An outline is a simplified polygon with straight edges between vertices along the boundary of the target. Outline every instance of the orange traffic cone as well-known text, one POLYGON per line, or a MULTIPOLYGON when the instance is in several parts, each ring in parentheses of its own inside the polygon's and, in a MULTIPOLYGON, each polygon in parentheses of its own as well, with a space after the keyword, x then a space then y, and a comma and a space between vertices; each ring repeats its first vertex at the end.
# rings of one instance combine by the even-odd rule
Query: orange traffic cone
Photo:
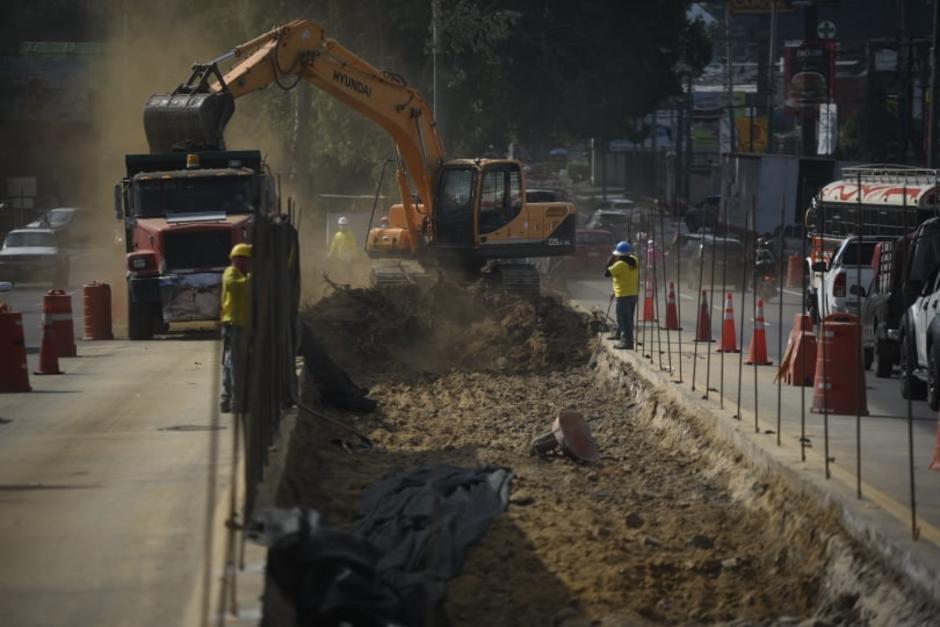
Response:
POLYGON ((712 342, 710 314, 706 291, 703 289, 701 296, 700 312, 697 324, 695 342, 712 342))
POLYGON ((39 375, 51 375, 64 374, 59 370, 58 351, 55 339, 55 334, 54 323, 47 318, 43 324, 43 334, 40 353, 39 370, 33 373, 39 375))
POLYGON ((938 419, 937 430, 937 434, 933 459, 928 469, 935 470, 940 470, 940 419, 938 419))
POLYGON ((740 352, 736 344, 736 336, 734 324, 734 311, 731 291, 726 294, 726 300, 724 309, 721 339, 721 346, 717 352, 735 353, 740 352))
POLYGON ((767 353, 765 324, 763 304, 763 299, 758 299, 757 301, 752 340, 750 345, 747 360, 744 362, 749 365, 771 365, 772 363, 768 358, 767 353))
POLYGON ((678 318, 676 295, 674 289, 674 283, 670 281, 666 305, 666 323, 664 329, 667 330, 682 330, 679 325, 678 318))
POLYGON ((643 317, 642 322, 653 322, 657 321, 655 310, 654 298, 653 293, 654 292, 651 278, 648 273, 646 280, 645 295, 644 302, 643 317))

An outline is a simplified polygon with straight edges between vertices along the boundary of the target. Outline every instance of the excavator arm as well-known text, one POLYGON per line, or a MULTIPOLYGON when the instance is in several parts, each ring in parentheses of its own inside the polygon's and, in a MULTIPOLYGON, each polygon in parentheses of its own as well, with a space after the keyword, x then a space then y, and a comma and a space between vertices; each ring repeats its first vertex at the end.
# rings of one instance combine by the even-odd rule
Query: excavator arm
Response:
POLYGON ((413 247, 426 229, 433 210, 435 176, 444 159, 444 151, 431 110, 426 101, 399 76, 376 68, 335 41, 326 37, 323 28, 310 20, 300 19, 274 29, 238 46, 208 64, 194 65, 191 79, 170 95, 153 95, 145 108, 145 128, 152 152, 195 146, 223 149, 222 133, 234 108, 232 100, 275 83, 286 88, 302 78, 381 126, 395 142, 399 160, 398 181, 407 225, 413 247), (233 65, 223 74, 219 71, 218 64, 232 61, 233 65), (414 202, 408 177, 421 202, 414 202))

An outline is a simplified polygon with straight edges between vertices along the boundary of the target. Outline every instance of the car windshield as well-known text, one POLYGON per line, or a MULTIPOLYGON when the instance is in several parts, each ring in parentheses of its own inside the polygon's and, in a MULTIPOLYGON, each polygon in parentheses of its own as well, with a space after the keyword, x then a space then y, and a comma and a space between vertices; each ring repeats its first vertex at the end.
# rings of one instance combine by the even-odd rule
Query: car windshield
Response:
POLYGON ((251 176, 191 176, 164 178, 140 179, 135 181, 133 215, 142 218, 163 217, 181 214, 200 213, 208 213, 243 214, 252 212, 254 208, 254 199, 251 176))
POLYGON ((576 234, 576 245, 602 245, 611 246, 613 241, 612 236, 608 233, 581 232, 576 234))
POLYGON ((847 245, 843 251, 841 258, 842 265, 861 265, 866 266, 871 264, 872 259, 876 242, 862 242, 860 247, 858 241, 853 241, 847 245))
POLYGON ((27 231, 18 231, 9 233, 4 243, 4 248, 19 247, 56 247, 56 237, 51 233, 40 231, 33 232, 27 231))

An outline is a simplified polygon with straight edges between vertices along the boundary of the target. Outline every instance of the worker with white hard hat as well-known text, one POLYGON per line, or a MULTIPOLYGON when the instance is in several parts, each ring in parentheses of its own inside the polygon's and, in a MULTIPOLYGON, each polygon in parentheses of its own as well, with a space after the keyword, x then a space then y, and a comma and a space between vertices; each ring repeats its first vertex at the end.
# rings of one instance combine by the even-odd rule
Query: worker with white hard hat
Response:
POLYGON ((341 216, 337 221, 337 231, 332 239, 328 255, 329 260, 342 261, 350 261, 355 257, 358 251, 358 247, 354 236, 349 230, 349 219, 345 216, 341 216))

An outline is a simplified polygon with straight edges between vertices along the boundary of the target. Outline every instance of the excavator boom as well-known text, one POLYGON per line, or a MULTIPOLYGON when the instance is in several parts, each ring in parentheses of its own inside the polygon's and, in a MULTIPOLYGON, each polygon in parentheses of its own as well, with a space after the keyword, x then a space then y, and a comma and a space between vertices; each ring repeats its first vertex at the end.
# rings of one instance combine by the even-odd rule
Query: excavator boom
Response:
POLYGON ((191 78, 170 94, 156 94, 148 100, 144 113, 145 129, 152 152, 195 149, 220 149, 224 147, 223 131, 232 113, 235 99, 274 83, 286 88, 303 79, 380 125, 394 140, 405 176, 398 177, 406 221, 413 243, 426 228, 432 209, 434 176, 444 159, 444 151, 429 105, 400 75, 379 70, 332 39, 326 38, 323 28, 309 20, 299 19, 279 27, 236 47, 208 64, 194 66, 191 78), (233 61, 232 67, 223 75, 218 68, 218 63, 233 61), (414 202, 415 193, 421 202, 414 202))

